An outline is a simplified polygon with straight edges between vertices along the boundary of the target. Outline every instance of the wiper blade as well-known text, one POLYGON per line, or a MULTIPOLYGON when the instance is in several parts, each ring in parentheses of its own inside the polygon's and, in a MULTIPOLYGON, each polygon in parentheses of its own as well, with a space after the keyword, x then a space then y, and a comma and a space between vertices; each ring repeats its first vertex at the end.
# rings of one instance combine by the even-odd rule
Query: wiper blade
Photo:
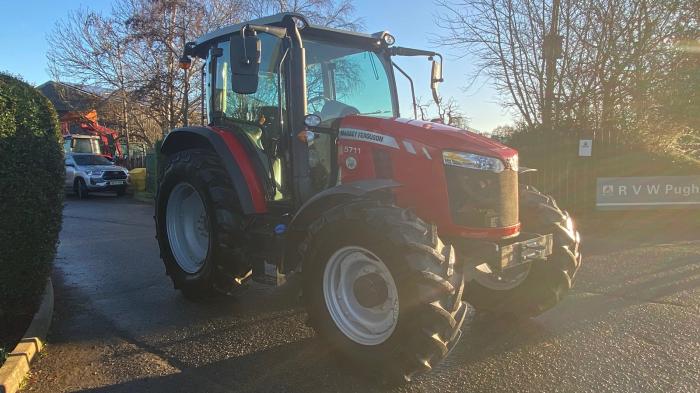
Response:
POLYGON ((379 110, 372 112, 360 113, 360 115, 367 115, 378 114, 387 113, 391 113, 391 111, 389 110, 379 110))

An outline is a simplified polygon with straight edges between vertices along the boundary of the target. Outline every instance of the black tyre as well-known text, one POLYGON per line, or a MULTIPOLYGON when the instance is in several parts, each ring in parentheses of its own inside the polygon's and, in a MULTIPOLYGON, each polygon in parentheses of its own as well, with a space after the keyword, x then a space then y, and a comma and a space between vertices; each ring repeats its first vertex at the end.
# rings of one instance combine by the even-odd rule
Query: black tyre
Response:
POLYGON ((117 196, 124 196, 126 193, 126 187, 119 187, 121 188, 117 188, 116 191, 117 196))
POLYGON ((245 263, 237 246, 242 242, 244 219, 235 192, 229 178, 221 167, 219 159, 212 151, 198 149, 180 151, 170 156, 158 188, 156 200, 156 227, 160 251, 167 273, 171 278, 176 289, 180 289, 187 298, 194 300, 207 300, 221 294, 229 294, 251 270, 245 263))
POLYGON ((74 191, 78 199, 86 199, 88 196, 89 192, 87 188, 87 186, 85 182, 82 178, 77 178, 74 182, 74 191))
POLYGON ((531 186, 524 186, 520 188, 519 207, 522 231, 541 234, 553 234, 554 238, 553 252, 547 260, 537 261, 518 269, 514 269, 502 276, 497 276, 472 269, 467 274, 467 283, 463 298, 478 310, 498 315, 504 314, 520 318, 534 317, 553 307, 561 301, 572 286, 576 272, 581 265, 581 255, 579 249, 579 237, 568 214, 560 210, 553 198, 541 193, 531 186))
POLYGON ((464 286, 463 271, 455 263, 454 249, 439 239, 434 226, 425 223, 408 210, 372 201, 355 201, 329 209, 311 225, 307 237, 300 247, 303 258, 303 291, 311 326, 339 352, 370 373, 392 383, 408 381, 415 374, 428 371, 446 357, 449 351, 459 340, 467 306, 461 299, 464 286))

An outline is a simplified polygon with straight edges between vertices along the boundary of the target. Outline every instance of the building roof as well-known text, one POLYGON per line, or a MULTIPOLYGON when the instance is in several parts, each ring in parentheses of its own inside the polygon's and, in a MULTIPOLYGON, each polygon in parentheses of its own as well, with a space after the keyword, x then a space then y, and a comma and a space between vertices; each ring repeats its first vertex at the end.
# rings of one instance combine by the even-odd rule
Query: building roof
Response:
POLYGON ((51 101, 57 112, 65 112, 74 111, 85 112, 96 109, 102 98, 102 97, 85 89, 75 85, 54 81, 48 81, 36 88, 51 101))

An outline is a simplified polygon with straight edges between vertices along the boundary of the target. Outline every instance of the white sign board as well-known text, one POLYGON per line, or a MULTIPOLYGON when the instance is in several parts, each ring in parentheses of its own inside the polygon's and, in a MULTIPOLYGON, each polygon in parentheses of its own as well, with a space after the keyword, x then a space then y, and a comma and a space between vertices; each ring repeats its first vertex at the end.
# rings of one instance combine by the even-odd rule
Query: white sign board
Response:
POLYGON ((581 139, 579 142, 579 150, 578 155, 581 157, 591 157, 592 155, 592 140, 588 139, 581 139))
POLYGON ((700 208, 700 176, 657 176, 655 177, 625 177, 597 178, 597 208, 603 210, 635 209, 642 208, 700 208))

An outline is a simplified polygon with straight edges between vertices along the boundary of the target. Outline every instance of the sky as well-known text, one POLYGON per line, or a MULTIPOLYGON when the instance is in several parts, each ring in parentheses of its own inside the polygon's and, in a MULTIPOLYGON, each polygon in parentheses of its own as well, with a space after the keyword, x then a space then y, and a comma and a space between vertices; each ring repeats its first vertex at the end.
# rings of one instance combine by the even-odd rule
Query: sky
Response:
MULTIPOLYGON (((445 81, 440 87, 440 93, 445 97, 454 97, 469 120, 470 127, 487 132, 498 126, 512 123, 514 119, 497 105, 498 97, 486 80, 467 91, 463 90, 468 82, 474 59, 469 56, 458 58, 457 53, 452 53, 431 43, 436 33, 434 19, 435 8, 431 0, 355 0, 357 15, 363 19, 365 32, 389 31, 396 37, 396 45, 439 51, 445 56, 443 71, 445 81)), ((84 7, 99 10, 109 10, 110 0, 32 0, 16 1, 2 0, 0 4, 0 26, 4 26, 1 42, 4 54, 0 59, 0 70, 21 76, 27 82, 38 85, 50 79, 47 69, 46 53, 48 49, 46 37, 54 27, 57 21, 65 17, 68 10, 84 7)), ((424 58, 399 58, 395 61, 413 77, 417 95, 426 101, 432 98, 429 88, 430 63, 424 58)), ((403 116, 412 116, 408 86, 402 76, 397 75, 397 81, 402 98, 400 103, 403 116)))

